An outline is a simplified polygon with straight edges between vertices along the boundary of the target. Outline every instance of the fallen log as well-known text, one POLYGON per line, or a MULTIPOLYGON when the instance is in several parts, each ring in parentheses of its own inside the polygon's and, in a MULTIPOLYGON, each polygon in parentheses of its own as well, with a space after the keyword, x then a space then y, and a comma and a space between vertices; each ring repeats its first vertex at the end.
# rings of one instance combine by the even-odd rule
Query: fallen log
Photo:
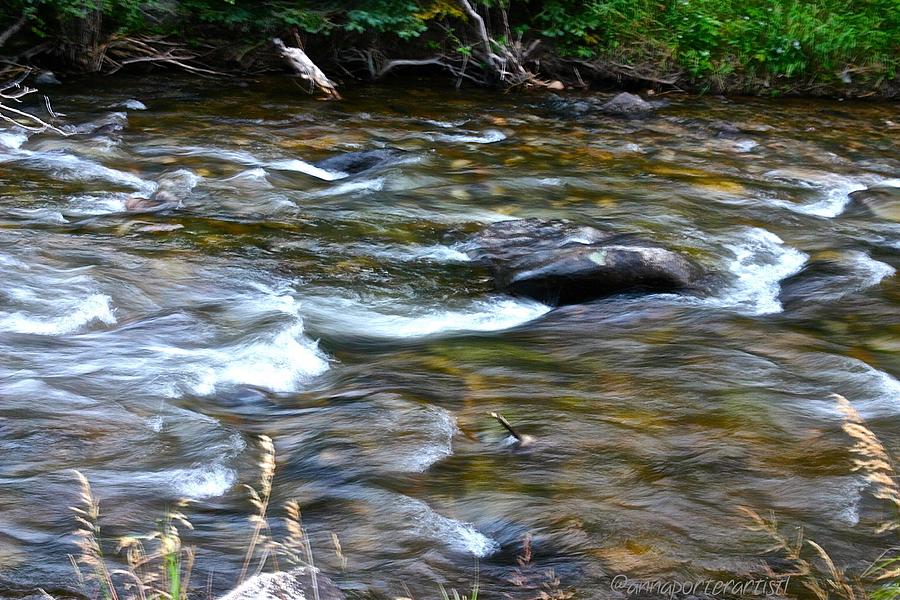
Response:
POLYGON ((336 84, 330 80, 318 66, 313 63, 301 48, 287 47, 280 38, 274 38, 273 43, 279 51, 280 55, 284 58, 295 72, 321 91, 326 94, 327 99, 341 100, 342 99, 336 88, 336 84))

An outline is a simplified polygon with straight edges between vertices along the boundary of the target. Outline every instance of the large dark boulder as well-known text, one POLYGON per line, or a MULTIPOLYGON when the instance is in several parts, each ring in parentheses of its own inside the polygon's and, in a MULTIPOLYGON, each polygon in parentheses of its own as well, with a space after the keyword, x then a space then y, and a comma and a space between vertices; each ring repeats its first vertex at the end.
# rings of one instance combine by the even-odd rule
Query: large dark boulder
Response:
POLYGON ((864 214, 900 223, 900 187, 882 184, 877 184, 865 189, 850 193, 851 203, 848 213, 864 214))
POLYGON ((535 218, 495 223, 473 237, 463 248, 471 259, 487 265, 493 272, 498 289, 509 294, 531 298, 550 305, 576 304, 619 293, 670 292, 687 290, 697 282, 701 271, 692 262, 677 253, 641 240, 633 236, 604 232, 592 227, 574 226, 562 221, 542 221, 535 218))
POLYGON ((340 154, 315 162, 314 166, 327 171, 344 173, 350 175, 354 175, 364 172, 392 165, 405 159, 408 155, 407 151, 391 148, 385 148, 340 154))

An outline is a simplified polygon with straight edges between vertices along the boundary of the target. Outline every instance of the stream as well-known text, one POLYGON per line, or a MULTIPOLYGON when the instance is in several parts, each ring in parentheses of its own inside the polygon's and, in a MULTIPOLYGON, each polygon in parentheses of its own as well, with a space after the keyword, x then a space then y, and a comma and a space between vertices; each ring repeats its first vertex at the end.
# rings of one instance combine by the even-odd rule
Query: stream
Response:
POLYGON ((260 434, 274 438, 277 466, 270 513, 275 536, 281 536, 284 502, 298 500, 317 564, 346 591, 386 596, 437 597, 438 584, 469 591, 477 570, 484 597, 529 596, 549 571, 582 598, 616 598, 609 581, 620 573, 636 579, 751 579, 765 576, 770 541, 749 529, 742 505, 803 530, 843 566, 863 569, 892 543, 874 530, 887 511, 855 471, 832 392, 846 396, 890 450, 900 450, 900 224, 849 210, 849 193, 876 184, 900 186, 900 105, 892 103, 672 97, 651 116, 632 120, 590 113, 572 119, 537 94, 497 94, 408 85, 347 88, 344 102, 319 102, 286 78, 263 78, 249 86, 173 76, 92 79, 46 90, 73 136, 0 131, 0 589, 73 589, 71 565, 78 468, 100 498, 105 536, 148 531, 177 499, 191 499, 188 541, 198 548, 195 580, 218 594, 234 585, 252 528, 245 484, 257 485, 260 434), (689 256, 714 277, 708 294, 626 294, 559 308, 497 292, 490 275, 462 250, 465 239, 492 223, 519 218, 559 219, 638 235, 689 256), (401 148, 401 158, 354 175, 316 167, 315 162, 344 152, 401 148), (537 441, 518 450, 489 414, 496 410, 537 441), (178 205, 155 211, 134 210, 164 187, 178 205), (513 584, 527 534, 534 553, 523 585, 513 584), (332 532, 340 541, 346 568, 334 551, 332 532))

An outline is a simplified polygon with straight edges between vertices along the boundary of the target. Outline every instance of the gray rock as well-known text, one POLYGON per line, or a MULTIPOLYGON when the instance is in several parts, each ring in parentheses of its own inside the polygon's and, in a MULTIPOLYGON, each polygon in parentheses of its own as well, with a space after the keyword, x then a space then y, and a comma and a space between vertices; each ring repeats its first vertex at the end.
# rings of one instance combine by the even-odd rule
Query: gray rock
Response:
POLYGON ((327 171, 345 173, 349 175, 353 175, 394 164, 401 161, 409 155, 406 151, 389 148, 355 152, 351 152, 334 156, 314 163, 314 166, 327 171))
POLYGON ((534 299, 555 306, 581 303, 619 293, 671 292, 687 290, 700 280, 700 268, 679 254, 627 235, 604 232, 592 227, 574 226, 561 221, 541 221, 536 218, 495 223, 477 235, 463 247, 469 257, 488 266, 493 271, 496 287, 505 293, 534 299))
POLYGON ((637 115, 650 112, 654 110, 655 106, 636 95, 624 92, 617 95, 599 107, 600 111, 608 114, 623 115, 637 115))
POLYGON ((62 83, 56 76, 52 71, 42 71, 36 75, 33 82, 37 85, 59 85, 62 83))
POLYGON ((218 600, 312 600, 317 597, 321 600, 344 600, 344 595, 330 579, 310 568, 300 567, 292 570, 273 573, 265 573, 252 577, 225 595, 221 596, 218 600))
POLYGON ((564 98, 555 94, 550 94, 543 105, 545 107, 551 111, 563 117, 574 118, 596 112, 598 107, 595 103, 585 99, 578 99, 564 98))
POLYGON ((64 128, 68 133, 91 136, 112 136, 124 130, 128 122, 127 113, 119 111, 110 113, 92 121, 75 126, 68 126, 64 128))
POLYGON ((867 214, 895 222, 900 222, 900 187, 881 184, 876 184, 866 189, 850 193, 851 203, 848 213, 867 214))
POLYGON ((170 173, 165 173, 158 178, 156 191, 148 198, 133 196, 125 200, 125 207, 127 211, 144 213, 157 212, 175 209, 180 207, 184 198, 188 196, 197 182, 197 177, 191 172, 184 170, 178 170, 170 173))
POLYGON ((150 213, 171 210, 179 207, 181 202, 180 198, 171 192, 163 190, 155 193, 149 198, 144 198, 136 196, 129 197, 124 201, 125 208, 128 212, 143 213, 150 213))
POLYGON ((816 260, 807 263, 799 272, 785 279, 780 282, 779 301, 787 308, 800 307, 811 302, 820 301, 832 301, 841 297, 848 286, 848 278, 853 275, 842 265, 832 260, 816 260))

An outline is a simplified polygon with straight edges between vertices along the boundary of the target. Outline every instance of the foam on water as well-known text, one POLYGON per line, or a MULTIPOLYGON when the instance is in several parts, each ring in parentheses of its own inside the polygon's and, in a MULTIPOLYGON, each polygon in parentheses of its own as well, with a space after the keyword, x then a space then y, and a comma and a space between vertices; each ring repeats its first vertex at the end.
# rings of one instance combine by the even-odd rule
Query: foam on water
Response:
POLYGON ((17 150, 28 140, 28 135, 22 132, 0 131, 0 145, 8 149, 17 150))
POLYGON ((384 248, 375 246, 365 248, 363 252, 368 255, 391 260, 408 261, 425 261, 441 263, 452 263, 471 262, 469 256, 455 247, 439 244, 427 246, 414 245, 384 248))
POLYGON ((8 216, 28 222, 35 223, 44 223, 63 224, 69 222, 60 211, 47 208, 38 208, 34 209, 24 208, 10 208, 5 211, 8 216))
POLYGON ((900 381, 890 374, 856 358, 818 352, 796 357, 798 371, 820 373, 828 378, 824 380, 814 380, 806 387, 798 388, 798 392, 816 401, 817 412, 830 419, 844 421, 843 415, 830 395, 834 393, 843 394, 864 419, 894 418, 900 413, 900 381))
POLYGON ((68 181, 93 182, 99 180, 106 181, 114 184, 132 188, 145 195, 150 195, 158 188, 155 182, 145 180, 137 176, 127 172, 107 167, 91 160, 66 153, 53 151, 49 152, 36 152, 19 149, 7 154, 0 153, 0 162, 22 162, 31 167, 46 171, 51 175, 60 179, 68 181))
POLYGON ((772 198, 771 203, 775 205, 798 213, 829 218, 836 217, 844 211, 850 200, 849 194, 855 191, 866 189, 867 185, 875 182, 862 178, 852 178, 830 173, 810 173, 804 179, 802 174, 778 170, 765 173, 766 177, 788 181, 803 188, 813 188, 817 190, 818 199, 810 203, 804 204, 772 198))
POLYGON ((471 260, 467 254, 451 246, 437 244, 430 246, 410 248, 410 254, 415 260, 424 259, 439 262, 470 262, 471 260))
POLYGON ((376 178, 366 180, 345 182, 337 185, 331 188, 328 188, 311 193, 308 197, 327 197, 344 195, 362 192, 382 191, 386 179, 382 178, 376 178))
POLYGON ((411 453, 404 453, 399 456, 399 461, 404 470, 415 472, 424 472, 433 464, 451 455, 453 438, 458 430, 456 421, 452 414, 445 410, 434 406, 427 407, 428 427, 432 432, 437 441, 414 448, 411 453))
POLYGON ((293 159, 263 160, 252 154, 244 151, 200 146, 163 146, 152 146, 136 149, 140 153, 146 155, 170 155, 196 157, 202 157, 244 165, 255 168, 268 168, 276 170, 299 172, 312 176, 325 181, 330 181, 346 177, 347 173, 334 172, 319 168, 300 159, 293 159))
POLYGON ((151 485, 155 488, 166 487, 179 497, 184 499, 199 500, 221 496, 237 483, 237 472, 219 460, 208 463, 199 462, 189 467, 130 474, 128 478, 136 482, 151 485))
POLYGON ((140 111, 147 110, 147 106, 142 102, 136 99, 126 99, 121 105, 130 110, 138 110, 140 111))
POLYGON ((895 274, 896 270, 891 266, 883 262, 874 259, 864 252, 858 251, 851 251, 846 253, 849 260, 861 278, 859 284, 860 288, 868 288, 879 284, 882 280, 895 274))
POLYGON ((273 189, 275 186, 270 183, 267 178, 268 175, 265 169, 261 167, 257 167, 245 170, 230 177, 223 179, 218 183, 226 184, 229 186, 235 186, 243 188, 258 189, 273 189))
POLYGON ((186 469, 177 469, 166 472, 166 476, 171 480, 173 488, 178 494, 186 498, 197 500, 221 496, 227 492, 237 482, 237 476, 234 470, 220 463, 216 462, 208 465, 199 465, 186 469))
POLYGON ((465 143, 486 144, 495 143, 507 139, 505 134, 497 130, 487 130, 480 134, 439 134, 435 137, 438 141, 458 143, 465 143))
POLYGON ((85 215, 96 215, 123 212, 127 209, 125 204, 128 194, 113 194, 101 195, 84 194, 75 196, 70 199, 70 209, 66 212, 85 215))
POLYGON ((262 161, 255 156, 247 152, 236 150, 231 150, 219 148, 198 146, 171 146, 164 145, 160 146, 152 146, 136 149, 139 153, 147 155, 171 155, 193 157, 202 157, 207 158, 251 166, 256 166, 262 164, 262 161))
POLYGON ((342 172, 335 172, 322 169, 304 161, 297 159, 288 159, 270 162, 266 165, 273 169, 304 173, 325 181, 331 181, 347 177, 347 174, 342 172))
POLYGON ((481 533, 470 523, 466 523, 440 515, 424 502, 407 496, 398 496, 396 502, 397 509, 403 512, 418 534, 443 542, 456 551, 468 553, 479 558, 486 557, 500 550, 500 545, 495 541, 481 533))
POLYGON ((445 129, 451 129, 459 127, 463 125, 469 121, 467 120, 444 121, 438 120, 427 119, 423 121, 426 125, 427 124, 445 129))
POLYGON ((182 377, 170 389, 170 395, 179 396, 186 392, 201 395, 212 395, 220 386, 241 385, 250 385, 278 392, 288 392, 297 390, 301 384, 329 369, 328 361, 315 342, 305 337, 301 323, 296 323, 271 335, 257 336, 255 340, 219 349, 187 349, 168 346, 151 347, 147 349, 165 356, 177 358, 182 377))
POLYGON ((384 338, 411 338, 455 332, 478 331, 485 332, 503 330, 523 324, 539 317, 551 310, 549 306, 533 301, 501 297, 472 302, 468 307, 460 310, 452 310, 441 308, 422 308, 398 306, 395 301, 382 302, 378 308, 373 308, 346 298, 331 297, 308 299, 304 305, 304 313, 315 317, 323 328, 343 333, 384 338))
POLYGON ((109 325, 115 324, 116 320, 111 304, 111 297, 101 294, 93 294, 85 298, 75 301, 60 299, 64 312, 56 316, 40 316, 30 315, 22 312, 6 313, 0 312, 0 330, 24 334, 47 335, 63 335, 77 332, 87 325, 96 321, 109 325))
POLYGON ((735 306, 751 314, 761 315, 781 312, 783 309, 779 300, 780 281, 798 272, 808 259, 807 255, 793 248, 785 246, 783 241, 775 234, 761 228, 750 228, 738 243, 726 245, 735 257, 728 265, 728 269, 735 277, 734 281, 714 303, 735 306))
POLYGON ((858 476, 841 486, 840 492, 837 496, 844 505, 837 508, 836 515, 838 521, 847 526, 854 527, 859 524, 860 518, 860 503, 862 499, 862 495, 868 484, 863 476, 858 476))

